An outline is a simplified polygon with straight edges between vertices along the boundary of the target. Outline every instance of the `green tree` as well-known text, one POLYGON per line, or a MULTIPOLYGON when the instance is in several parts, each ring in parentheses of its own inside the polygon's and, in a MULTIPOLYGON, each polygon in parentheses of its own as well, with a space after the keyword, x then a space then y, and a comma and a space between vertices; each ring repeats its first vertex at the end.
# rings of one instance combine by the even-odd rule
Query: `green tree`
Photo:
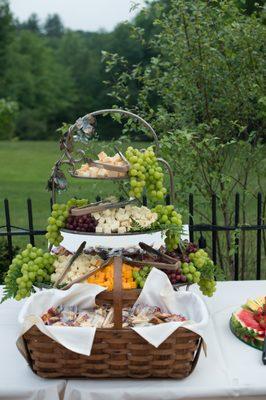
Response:
POLYGON ((41 29, 39 19, 36 13, 32 13, 34 14, 31 14, 27 21, 19 25, 19 28, 22 29, 26 29, 31 31, 37 34, 39 34, 41 33, 41 29))
POLYGON ((12 15, 9 8, 8 1, 4 0, 0 0, 0 97, 6 96, 5 89, 5 80, 7 68, 8 63, 9 51, 8 52, 10 42, 12 41, 13 35, 12 15))
POLYGON ((0 140, 5 140, 9 139, 9 140, 13 138, 15 130, 15 117, 18 110, 18 106, 16 102, 10 101, 5 100, 7 99, 0 99, 0 140))
POLYGON ((7 89, 10 97, 18 103, 20 107, 17 119, 17 126, 16 133, 20 138, 43 139, 53 136, 54 132, 59 120, 63 121, 67 119, 68 113, 71 108, 76 96, 74 86, 71 78, 68 69, 57 61, 52 50, 48 47, 44 38, 35 35, 34 33, 27 30, 23 30, 17 33, 16 38, 12 43, 10 50, 11 54, 7 77, 8 84, 7 89))
MULTIPOLYGON (((219 211, 227 226, 233 221, 230 199, 235 190, 241 191, 243 201, 247 202, 248 194, 252 197, 260 187, 261 178, 265 172, 264 155, 261 142, 265 131, 264 60, 265 27, 258 16, 254 14, 248 17, 241 13, 234 0, 189 2, 185 0, 171 0, 169 10, 160 12, 154 22, 160 32, 145 45, 154 49, 157 53, 148 64, 132 65, 115 53, 107 58, 107 69, 112 77, 113 84, 110 90, 118 106, 126 107, 134 105, 138 112, 152 122, 160 136, 162 153, 170 160, 177 177, 177 196, 179 205, 187 203, 188 192, 200 193, 203 204, 199 211, 203 215, 205 220, 209 218, 205 202, 209 204, 214 193, 218 194, 219 211), (133 97, 131 90, 132 82, 138 87, 138 95, 133 97), (251 166, 258 171, 257 177, 251 175, 251 166)), ((231 271, 232 261, 232 236, 227 232, 224 246, 219 242, 220 262, 231 271)), ((242 223, 247 223, 247 217, 243 211, 242 223)), ((243 271, 246 266, 246 260, 242 260, 243 271)), ((242 210, 246 209, 245 203, 242 210)))
POLYGON ((52 15, 48 15, 48 16, 45 22, 44 27, 45 34, 50 37, 59 38, 63 35, 64 31, 64 27, 62 22, 58 14, 54 14, 52 15))

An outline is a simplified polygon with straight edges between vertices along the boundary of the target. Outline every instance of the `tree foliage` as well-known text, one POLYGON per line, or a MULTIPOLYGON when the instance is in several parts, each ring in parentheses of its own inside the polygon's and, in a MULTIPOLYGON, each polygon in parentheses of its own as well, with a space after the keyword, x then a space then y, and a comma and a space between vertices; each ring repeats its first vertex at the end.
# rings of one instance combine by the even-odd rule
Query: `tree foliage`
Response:
MULTIPOLYGON (((43 25, 36 14, 32 14, 27 21, 21 22, 14 19, 10 11, 7 0, 0 0, 0 98, 17 102, 19 110, 15 122, 14 134, 21 139, 46 139, 55 137, 55 128, 61 125, 63 121, 72 122, 79 116, 96 109, 111 107, 113 104, 112 91, 102 83, 108 80, 113 84, 116 80, 124 90, 122 96, 126 96, 129 105, 133 107, 141 85, 139 80, 126 79, 125 73, 120 76, 106 74, 102 59, 108 60, 110 52, 125 59, 125 71, 131 75, 131 65, 139 66, 135 73, 141 72, 143 66, 151 64, 151 60, 156 60, 160 50, 151 43, 164 28, 155 21, 160 20, 162 14, 168 15, 172 7, 170 0, 155 1, 140 11, 131 23, 120 24, 111 32, 93 32, 73 31, 66 29, 58 15, 49 15, 43 25)), ((117 135, 117 128, 103 119, 101 138, 109 138, 117 135)), ((257 9, 252 8, 253 0, 236 0, 246 13, 250 13, 255 10, 257 15, 257 9)), ((159 96, 154 92, 149 94, 152 105, 156 105, 159 96)), ((152 68, 152 73, 155 73, 155 64, 152 68)), ((187 4, 196 3, 187 0, 187 4)), ((186 95, 193 96, 193 92, 186 95)))
MULTIPOLYGON (((231 209, 230 198, 237 189, 241 192, 243 201, 247 201, 247 194, 254 196, 257 191, 261 189, 261 178, 265 172, 264 154, 262 145, 265 129, 264 62, 265 26, 258 14, 253 14, 249 17, 242 13, 233 0, 190 2, 186 0, 169 0, 167 13, 159 1, 155 5, 158 17, 154 19, 154 24, 158 29, 158 33, 146 41, 141 28, 133 27, 133 34, 143 38, 147 48, 155 51, 149 62, 132 65, 127 59, 116 54, 106 54, 106 68, 110 76, 111 92, 118 106, 135 108, 137 112, 149 119, 160 136, 162 154, 170 160, 177 177, 177 196, 179 205, 186 204, 189 192, 201 193, 201 201, 210 203, 213 194, 218 193, 219 211, 226 226, 233 222, 233 215, 231 209), (251 169, 258 171, 257 176, 251 176, 251 169), (132 85, 138 88, 137 94, 131 90, 132 85)), ((231 249, 232 238, 229 231, 226 235, 225 249, 220 248, 220 262, 231 265, 233 260, 231 249)), ((201 212, 205 220, 209 217, 203 204, 201 212)), ((243 215, 242 223, 247 223, 246 215, 243 215)))

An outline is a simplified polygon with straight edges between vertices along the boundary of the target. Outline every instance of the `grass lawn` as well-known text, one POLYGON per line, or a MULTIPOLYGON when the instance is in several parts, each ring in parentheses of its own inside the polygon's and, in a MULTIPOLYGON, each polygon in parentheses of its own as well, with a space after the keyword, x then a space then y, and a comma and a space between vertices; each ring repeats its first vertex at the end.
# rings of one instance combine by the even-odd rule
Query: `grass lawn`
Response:
MULTIPOLYGON (((50 212, 50 204, 49 206, 50 193, 46 191, 45 187, 52 167, 55 162, 60 157, 60 150, 57 142, 42 142, 38 141, 12 142, 0 141, 0 226, 5 224, 3 201, 8 197, 10 206, 11 218, 11 224, 16 226, 27 227, 28 221, 26 204, 27 198, 31 198, 33 204, 34 228, 44 229, 50 212)), ((67 192, 63 193, 59 196, 59 201, 62 202, 72 196, 80 196, 93 201, 98 194, 103 196, 118 193, 118 184, 113 181, 109 182, 86 181, 72 178, 67 174, 69 186, 67 192)), ((113 150, 109 143, 105 142, 93 143, 93 155, 104 149, 110 154, 113 150)), ((23 239, 19 238, 15 242, 22 243, 27 242, 28 238, 23 239)))

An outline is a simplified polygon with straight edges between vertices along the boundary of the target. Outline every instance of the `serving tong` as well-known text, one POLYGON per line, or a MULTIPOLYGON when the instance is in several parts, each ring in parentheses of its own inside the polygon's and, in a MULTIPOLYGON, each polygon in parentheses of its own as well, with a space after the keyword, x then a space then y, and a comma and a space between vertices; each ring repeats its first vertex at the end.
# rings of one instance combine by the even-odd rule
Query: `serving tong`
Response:
POLYGON ((65 286, 61 289, 63 290, 66 290, 70 288, 73 285, 77 283, 79 283, 83 281, 101 270, 111 263, 113 259, 113 257, 110 258, 108 258, 105 262, 104 260, 102 264, 91 271, 81 276, 69 283, 65 286))
MULTIPOLYGON (((52 287, 57 288, 59 284, 60 284, 67 273, 76 259, 82 254, 86 245, 86 241, 83 241, 77 250, 72 256, 65 267, 64 270, 56 281, 52 287)), ((113 257, 109 257, 108 259, 104 261, 98 266, 91 271, 83 275, 72 281, 60 289, 65 290, 66 290, 76 283, 77 283, 81 282, 102 269, 110 263, 112 262, 113 257)))
POLYGON ((69 270, 76 259, 82 254, 84 249, 85 249, 86 243, 86 241, 83 241, 80 245, 76 252, 73 254, 67 263, 63 271, 56 281, 53 286, 55 289, 61 283, 66 274, 69 270))
POLYGON ((138 202, 137 201, 136 199, 131 199, 133 200, 126 200, 117 202, 113 202, 106 200, 101 201, 93 203, 90 204, 85 206, 79 207, 75 207, 71 209, 70 210, 70 215, 74 216, 78 216, 87 215, 85 214, 100 212, 109 209, 116 209, 121 207, 125 207, 127 205, 134 203, 138 202))
POLYGON ((139 265, 147 265, 147 264, 155 267, 159 269, 163 269, 172 271, 176 271, 180 266, 181 262, 172 257, 165 254, 142 242, 139 242, 139 244, 140 248, 150 255, 153 259, 159 257, 166 262, 148 261, 143 261, 131 260, 133 259, 127 257, 123 257, 124 260, 130 264, 138 266, 139 265))

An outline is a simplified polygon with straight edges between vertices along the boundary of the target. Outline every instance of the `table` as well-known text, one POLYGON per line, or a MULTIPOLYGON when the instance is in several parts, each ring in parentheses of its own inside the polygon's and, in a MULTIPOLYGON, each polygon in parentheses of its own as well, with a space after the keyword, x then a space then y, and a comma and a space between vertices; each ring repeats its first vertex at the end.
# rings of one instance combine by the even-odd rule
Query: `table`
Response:
MULTIPOLYGON (((248 296, 252 298, 262 295, 266 293, 266 281, 242 281, 238 282, 219 282, 216 295, 212 298, 204 298, 211 317, 207 334, 208 354, 207 358, 202 354, 195 370, 191 376, 182 381, 166 380, 146 380, 142 381, 128 380, 45 380, 34 375, 27 365, 15 346, 17 316, 22 303, 8 301, 0 306, 0 353, 1 357, 0 368, 0 399, 7 400, 27 399, 34 400, 63 400, 146 400, 211 399, 211 400, 240 397, 246 400, 266 400, 266 368, 261 361, 261 352, 243 344, 231 334, 228 323, 231 313, 247 300, 248 296)), ((197 286, 192 290, 198 293, 197 286)))

